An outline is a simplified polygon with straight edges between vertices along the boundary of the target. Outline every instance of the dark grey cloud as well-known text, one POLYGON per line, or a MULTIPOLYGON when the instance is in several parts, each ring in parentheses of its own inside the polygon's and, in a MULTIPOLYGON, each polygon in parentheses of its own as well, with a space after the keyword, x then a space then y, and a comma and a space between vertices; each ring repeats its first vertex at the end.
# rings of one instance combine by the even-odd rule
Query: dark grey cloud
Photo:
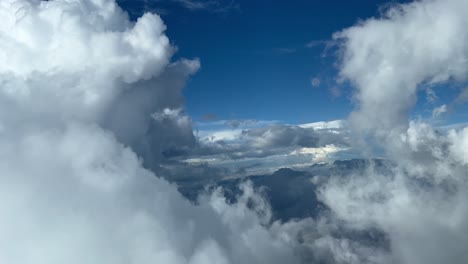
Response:
POLYGON ((344 122, 336 121, 328 123, 323 123, 300 125, 289 125, 276 122, 269 122, 250 120, 230 120, 203 124, 205 130, 197 131, 197 146, 179 160, 195 164, 204 163, 217 167, 226 168, 234 175, 244 175, 251 173, 267 172, 281 167, 296 166, 304 166, 319 162, 329 162, 350 151, 350 136, 344 122))
POLYGON ((209 155, 217 154, 215 153, 230 155, 231 158, 264 157, 275 154, 288 152, 297 148, 313 148, 322 147, 331 144, 335 144, 341 146, 347 146, 346 137, 344 133, 340 135, 329 131, 318 131, 313 128, 304 128, 296 126, 276 124, 269 126, 242 130, 239 136, 240 143, 229 144, 222 140, 213 142, 201 148, 209 155))
POLYGON ((156 78, 140 81, 132 85, 132 89, 126 89, 113 103, 102 123, 104 127, 114 132, 117 138, 122 142, 131 146, 143 159, 146 165, 150 167, 161 162, 163 158, 195 146, 196 141, 192 131, 192 120, 183 113, 183 88, 187 79, 199 69, 199 60, 182 60, 171 64, 156 78))

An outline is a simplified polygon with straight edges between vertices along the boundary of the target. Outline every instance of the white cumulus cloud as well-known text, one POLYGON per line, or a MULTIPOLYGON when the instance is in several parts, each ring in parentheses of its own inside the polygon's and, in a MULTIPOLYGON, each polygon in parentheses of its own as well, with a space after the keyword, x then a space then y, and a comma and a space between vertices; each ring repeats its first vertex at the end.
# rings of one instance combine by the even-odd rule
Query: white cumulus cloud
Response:
POLYGON ((228 204, 219 191, 202 199, 197 206, 182 197, 175 187, 141 166, 156 154, 150 151, 163 146, 177 147, 181 138, 186 138, 189 145, 193 136, 189 119, 181 113, 181 88, 186 78, 198 69, 200 62, 185 60, 170 63, 173 48, 164 33, 165 26, 157 15, 145 14, 133 23, 113 0, 48 1, 26 0, 6 0, 0 2, 0 103, 0 215, 0 262, 13 264, 36 263, 206 263, 297 263, 296 242, 282 226, 269 227, 269 207, 247 185, 237 204, 228 204))
MULTIPOLYGON (((383 231, 388 235, 390 243, 390 255, 376 263, 406 263, 410 264, 463 263, 468 261, 468 255, 464 247, 468 242, 468 207, 466 201, 468 194, 466 156, 466 128, 441 131, 424 122, 409 120, 410 112, 417 100, 418 90, 426 84, 437 84, 442 89, 446 81, 464 82, 468 76, 468 16, 468 2, 463 0, 427 0, 391 6, 382 17, 366 20, 337 34, 336 38, 342 41, 342 52, 341 76, 351 81, 356 88, 357 110, 349 117, 355 132, 366 132, 364 141, 376 143, 394 164, 390 171, 380 171, 374 166, 370 166, 365 173, 351 174, 344 178, 333 178, 322 191, 322 199, 339 217, 357 230, 375 227, 383 231)), ((446 111, 446 107, 442 106, 434 111, 436 117, 446 111)))

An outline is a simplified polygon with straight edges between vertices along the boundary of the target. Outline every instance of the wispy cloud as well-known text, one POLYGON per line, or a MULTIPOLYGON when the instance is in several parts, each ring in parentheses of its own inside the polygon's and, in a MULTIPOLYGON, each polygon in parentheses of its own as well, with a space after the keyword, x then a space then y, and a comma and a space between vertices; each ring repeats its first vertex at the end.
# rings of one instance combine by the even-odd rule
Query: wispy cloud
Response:
POLYGON ((336 86, 331 86, 333 87, 329 88, 329 92, 333 98, 336 98, 341 97, 342 93, 341 89, 340 88, 336 86))
POLYGON ((309 42, 305 45, 305 47, 310 48, 312 48, 320 46, 325 46, 332 45, 334 42, 331 40, 313 40, 309 42))
POLYGON ((297 52, 297 49, 295 48, 275 48, 273 49, 273 53, 274 53, 278 55, 292 54, 297 52))
POLYGON ((189 10, 194 11, 206 11, 216 13, 225 13, 230 11, 239 10, 240 8, 239 4, 232 0, 231 1, 213 0, 206 1, 188 0, 170 0, 173 2, 177 3, 181 6, 189 10))
POLYGON ((330 39, 323 39, 319 40, 313 40, 305 44, 305 48, 310 49, 314 49, 318 48, 322 49, 322 53, 321 55, 322 57, 326 57, 329 55, 329 51, 332 50, 337 47, 337 41, 330 39))
POLYGON ((319 87, 321 83, 321 79, 317 77, 313 77, 312 79, 311 77, 311 83, 312 87, 319 87))

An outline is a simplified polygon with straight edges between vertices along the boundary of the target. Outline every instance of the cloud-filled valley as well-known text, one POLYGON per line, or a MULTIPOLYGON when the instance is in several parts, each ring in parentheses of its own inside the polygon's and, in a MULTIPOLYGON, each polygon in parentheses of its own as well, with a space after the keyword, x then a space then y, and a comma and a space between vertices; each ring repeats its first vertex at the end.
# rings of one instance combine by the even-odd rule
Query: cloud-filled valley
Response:
MULTIPOLYGON (((227 263, 395 263, 409 264, 462 263, 467 262, 468 226, 468 129, 464 123, 441 127, 434 121, 466 104, 466 88, 454 88, 458 96, 446 104, 430 105, 434 120, 414 119, 411 115, 421 91, 439 92, 445 82, 455 82, 464 87, 468 76, 468 3, 464 0, 426 0, 388 6, 378 17, 368 19, 334 33, 338 79, 353 86, 355 109, 346 120, 293 124, 287 122, 243 119, 194 121, 186 111, 184 87, 203 67, 203 59, 176 56, 178 49, 167 35, 170 30, 158 14, 146 13, 134 21, 114 0, 0 0, 0 143, 0 263, 20 264, 55 263, 137 264, 144 263, 190 264, 227 263)), ((186 5, 197 1, 176 1, 186 5)), ((218 7, 217 0, 207 5, 218 7)))

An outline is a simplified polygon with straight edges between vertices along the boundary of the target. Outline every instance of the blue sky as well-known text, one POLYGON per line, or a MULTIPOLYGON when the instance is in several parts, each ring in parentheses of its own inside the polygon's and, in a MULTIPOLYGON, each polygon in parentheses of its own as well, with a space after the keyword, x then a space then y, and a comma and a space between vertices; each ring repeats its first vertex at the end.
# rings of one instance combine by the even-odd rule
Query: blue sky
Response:
MULTIPOLYGON (((383 0, 349 0, 309 1, 301 0, 281 1, 213 0, 207 1, 185 0, 118 0, 119 4, 134 18, 146 11, 156 12, 161 15, 167 27, 166 33, 172 42, 178 49, 174 59, 183 57, 201 59, 201 70, 190 80, 185 89, 185 95, 187 111, 195 122, 205 121, 247 119, 262 120, 277 120, 285 123, 294 124, 341 119, 345 119, 354 107, 351 95, 351 86, 347 83, 337 83, 337 65, 338 59, 335 48, 327 46, 334 33, 373 16, 379 16, 379 10, 390 2, 383 0)), ((443 102, 451 102, 458 94, 458 89, 440 89, 445 91, 441 94, 438 89, 434 88, 437 100, 428 103, 426 92, 421 90, 418 103, 412 114, 413 118, 431 118, 432 110, 443 102)), ((444 123, 454 123, 466 120, 467 116, 461 108, 444 116, 444 123)), ((399 0, 390 3, 403 3, 409 1, 399 0)))
MULTIPOLYGON (((390 3, 404 3, 410 1, 364 0, 332 0, 326 1, 310 0, 273 1, 259 0, 212 0, 208 1, 186 0, 118 0, 119 4, 135 18, 145 11, 155 12, 161 15, 168 28, 166 32, 172 42, 178 49, 174 59, 183 57, 201 59, 201 70, 190 80, 185 89, 185 95, 187 111, 195 122, 205 121, 247 119, 262 120, 277 120, 285 123, 294 124, 341 119, 346 119, 354 107, 351 90, 349 83, 337 83, 337 65, 338 59, 335 48, 327 46, 334 33, 368 18, 379 16, 379 11, 390 3), (314 79, 320 80, 312 85, 314 79)), ((413 118, 431 119, 432 110, 443 103, 453 101, 458 94, 458 89, 442 89, 443 93, 435 88, 437 100, 433 102, 428 102, 426 92, 421 91, 417 105, 412 114, 413 118)), ((444 115, 443 123, 463 122, 467 117, 462 108, 444 115)))
POLYGON ((249 0, 223 1, 198 1, 157 0, 137 1, 121 0, 120 4, 133 15, 137 15, 146 9, 161 14, 168 28, 167 34, 171 40, 179 49, 176 57, 200 58, 202 68, 187 85, 185 93, 188 114, 196 121, 208 118, 225 119, 279 120, 290 123, 300 123, 324 120, 344 119, 353 108, 348 85, 336 85, 336 57, 333 49, 326 51, 324 42, 331 39, 333 33, 354 24, 359 20, 378 15, 379 7, 388 1, 364 0, 346 0, 312 1, 299 0, 285 1, 253 1, 249 0), (313 78, 320 78, 320 84, 315 87, 310 84, 313 78), (199 4, 194 7, 190 3, 199 4))

